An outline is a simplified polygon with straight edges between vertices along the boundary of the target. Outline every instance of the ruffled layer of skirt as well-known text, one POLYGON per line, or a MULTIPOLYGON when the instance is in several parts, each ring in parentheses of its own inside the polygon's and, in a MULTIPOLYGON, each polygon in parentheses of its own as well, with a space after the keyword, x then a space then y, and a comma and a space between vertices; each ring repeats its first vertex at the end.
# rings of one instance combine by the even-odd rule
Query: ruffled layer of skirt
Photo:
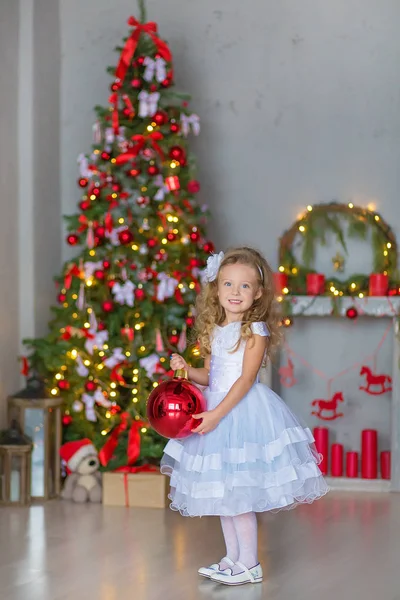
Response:
MULTIPOLYGON (((321 457, 316 451, 311 430, 301 425, 296 417, 279 397, 264 384, 255 384, 244 398, 221 421, 216 429, 205 435, 194 434, 184 440, 169 440, 161 464, 161 472, 171 476, 171 509, 178 511, 185 516, 197 516, 214 515, 232 516, 248 512, 274 511, 293 508, 300 503, 310 503, 327 493, 328 488, 319 468, 321 457)), ((210 411, 221 402, 226 393, 205 391, 207 406, 210 411)))

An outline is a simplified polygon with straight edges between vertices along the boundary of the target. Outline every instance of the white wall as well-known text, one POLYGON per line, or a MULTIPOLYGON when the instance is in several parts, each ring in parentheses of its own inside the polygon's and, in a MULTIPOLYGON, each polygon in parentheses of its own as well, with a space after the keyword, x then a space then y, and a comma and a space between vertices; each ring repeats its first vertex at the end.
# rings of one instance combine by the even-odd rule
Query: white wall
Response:
MULTIPOLYGON (((203 126, 202 135, 194 146, 198 157, 204 198, 209 202, 213 213, 211 233, 220 246, 248 242, 258 245, 275 264, 278 236, 308 202, 354 199, 361 202, 373 199, 388 221, 400 232, 400 214, 398 208, 400 127, 398 73, 400 42, 397 29, 400 16, 400 3, 396 0, 338 0, 334 3, 315 0, 255 0, 247 4, 240 0, 148 0, 148 17, 159 22, 161 35, 169 41, 175 58, 176 79, 181 88, 192 93, 194 110, 201 115, 203 126)), ((64 212, 74 211, 78 198, 76 156, 91 143, 92 106, 107 102, 110 79, 104 70, 106 65, 115 65, 117 57, 113 50, 127 32, 126 17, 137 9, 134 2, 124 0, 61 0, 62 77, 61 87, 62 207, 64 212)))
POLYGON ((18 289, 18 170, 17 117, 18 70, 19 16, 18 3, 4 3, 0 4, 0 167, 0 284, 1 288, 0 299, 0 427, 5 421, 5 398, 14 388, 18 381, 18 371, 17 358, 19 342, 18 289))

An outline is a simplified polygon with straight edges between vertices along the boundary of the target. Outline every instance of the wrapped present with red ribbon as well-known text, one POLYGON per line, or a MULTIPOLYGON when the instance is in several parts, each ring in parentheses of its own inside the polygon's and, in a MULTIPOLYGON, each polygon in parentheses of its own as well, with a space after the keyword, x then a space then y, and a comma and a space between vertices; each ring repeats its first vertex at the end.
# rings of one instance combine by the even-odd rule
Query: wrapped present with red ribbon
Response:
POLYGON ((111 463, 123 432, 128 431, 128 439, 126 457, 126 464, 112 471, 103 473, 103 504, 108 505, 132 507, 145 507, 164 508, 167 504, 167 481, 165 476, 161 475, 159 469, 155 466, 150 464, 136 465, 140 455, 141 441, 140 430, 147 425, 144 421, 134 419, 126 412, 121 414, 121 421, 111 432, 106 442, 99 452, 99 458, 102 465, 106 467, 111 463))

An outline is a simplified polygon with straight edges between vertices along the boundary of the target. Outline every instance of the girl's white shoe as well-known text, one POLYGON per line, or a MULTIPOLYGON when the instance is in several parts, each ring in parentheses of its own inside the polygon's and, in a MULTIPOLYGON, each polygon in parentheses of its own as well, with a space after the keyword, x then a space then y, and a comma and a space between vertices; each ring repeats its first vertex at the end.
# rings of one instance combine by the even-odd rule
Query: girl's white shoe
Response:
POLYGON ((261 583, 263 579, 263 574, 261 566, 259 563, 255 566, 249 569, 244 565, 236 561, 236 565, 241 569, 240 573, 234 575, 232 568, 225 569, 224 571, 215 571, 210 577, 211 581, 215 581, 225 585, 241 585, 249 583, 253 584, 256 583, 261 583))
POLYGON ((220 566, 223 562, 227 564, 230 568, 234 568, 234 563, 227 557, 223 557, 225 558, 221 559, 220 563, 216 563, 211 565, 208 567, 202 567, 198 570, 198 574, 204 577, 211 578, 212 575, 221 572, 220 570, 220 566))

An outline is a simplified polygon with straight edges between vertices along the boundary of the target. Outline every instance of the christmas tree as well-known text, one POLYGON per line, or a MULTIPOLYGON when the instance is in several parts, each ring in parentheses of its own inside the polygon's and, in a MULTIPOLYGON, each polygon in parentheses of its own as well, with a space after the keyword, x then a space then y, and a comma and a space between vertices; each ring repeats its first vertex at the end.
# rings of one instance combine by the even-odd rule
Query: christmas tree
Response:
POLYGON ((79 155, 81 197, 78 213, 67 217, 68 245, 80 247, 76 258, 67 262, 56 281, 59 287, 58 301, 48 335, 44 338, 24 341, 30 349, 29 368, 41 376, 49 393, 65 399, 64 422, 64 441, 90 437, 100 449, 108 440, 108 469, 126 464, 126 453, 131 452, 129 463, 142 464, 160 458, 165 441, 145 425, 145 411, 148 395, 168 373, 170 352, 180 352, 194 364, 199 353, 196 346, 187 347, 188 333, 194 321, 194 302, 200 289, 202 269, 213 246, 205 237, 207 207, 198 205, 195 198, 199 190, 194 161, 188 150, 187 137, 189 133, 199 134, 199 117, 188 110, 188 98, 173 92, 174 81, 171 52, 167 44, 159 38, 156 24, 145 22, 144 7, 140 1, 141 22, 132 17, 127 21, 131 29, 121 48, 117 48, 119 58, 117 66, 108 70, 113 77, 109 106, 95 108, 94 142, 90 155, 79 155))

